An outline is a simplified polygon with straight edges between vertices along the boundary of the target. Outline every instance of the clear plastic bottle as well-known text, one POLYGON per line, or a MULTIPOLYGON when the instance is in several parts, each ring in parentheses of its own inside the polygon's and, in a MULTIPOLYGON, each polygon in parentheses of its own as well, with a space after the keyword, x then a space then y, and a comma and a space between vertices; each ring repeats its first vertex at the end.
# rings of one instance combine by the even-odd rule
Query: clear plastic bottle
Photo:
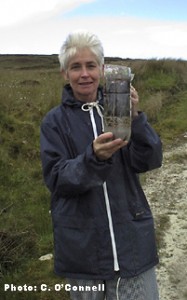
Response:
POLYGON ((114 65, 105 65, 104 74, 104 80, 105 78, 104 87, 104 118, 105 132, 109 131, 113 133, 115 138, 121 138, 124 140, 129 140, 131 133, 131 109, 130 92, 130 88, 131 80, 133 79, 133 75, 130 68, 125 66, 118 65, 114 65))

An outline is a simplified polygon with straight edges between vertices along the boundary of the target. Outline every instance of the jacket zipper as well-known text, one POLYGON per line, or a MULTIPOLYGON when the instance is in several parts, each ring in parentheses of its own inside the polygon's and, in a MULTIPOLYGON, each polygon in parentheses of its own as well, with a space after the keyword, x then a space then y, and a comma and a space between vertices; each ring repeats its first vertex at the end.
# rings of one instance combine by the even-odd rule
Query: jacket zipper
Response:
MULTIPOLYGON (((108 194, 106 181, 105 183, 104 181, 103 186, 104 194, 106 207, 109 224, 110 235, 111 237, 112 246, 114 261, 114 271, 119 271, 119 265, 117 256, 117 252, 115 238, 113 226, 113 224, 110 205, 108 194)), ((96 124, 93 111, 93 106, 89 111, 94 135, 94 138, 97 138, 98 136, 96 124)))

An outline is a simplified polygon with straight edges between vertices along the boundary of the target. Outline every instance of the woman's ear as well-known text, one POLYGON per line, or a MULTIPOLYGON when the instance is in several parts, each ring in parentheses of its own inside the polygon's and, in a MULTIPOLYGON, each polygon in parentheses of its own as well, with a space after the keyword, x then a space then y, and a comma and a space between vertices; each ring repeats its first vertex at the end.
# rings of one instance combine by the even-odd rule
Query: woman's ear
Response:
POLYGON ((62 77, 67 81, 68 80, 68 76, 67 71, 63 70, 61 70, 62 77))

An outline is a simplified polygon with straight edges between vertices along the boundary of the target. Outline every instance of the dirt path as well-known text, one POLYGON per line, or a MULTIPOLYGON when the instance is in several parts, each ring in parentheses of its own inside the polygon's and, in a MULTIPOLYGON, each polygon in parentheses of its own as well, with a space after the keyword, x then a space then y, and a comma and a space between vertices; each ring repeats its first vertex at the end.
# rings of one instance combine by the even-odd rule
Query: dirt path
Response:
POLYGON ((182 300, 187 299, 187 285, 186 281, 187 275, 187 199, 187 139, 184 137, 184 143, 181 145, 164 153, 164 160, 162 168, 151 172, 147 173, 146 178, 146 182, 144 185, 144 190, 149 200, 155 219, 157 230, 162 230, 163 226, 165 227, 162 237, 162 243, 159 251, 160 263, 157 270, 160 293, 160 300, 182 300))

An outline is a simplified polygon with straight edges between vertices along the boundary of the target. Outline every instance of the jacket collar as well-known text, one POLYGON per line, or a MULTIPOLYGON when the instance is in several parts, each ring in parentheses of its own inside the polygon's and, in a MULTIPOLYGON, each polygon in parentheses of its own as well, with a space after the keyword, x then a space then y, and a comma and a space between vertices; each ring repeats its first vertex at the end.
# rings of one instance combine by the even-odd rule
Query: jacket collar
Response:
MULTIPOLYGON (((64 105, 76 107, 82 107, 83 104, 87 102, 80 101, 74 98, 73 91, 70 85, 71 84, 66 84, 63 89, 62 96, 62 105, 64 105)), ((99 103, 99 104, 103 106, 103 87, 101 86, 98 87, 97 96, 97 100, 99 103)))

